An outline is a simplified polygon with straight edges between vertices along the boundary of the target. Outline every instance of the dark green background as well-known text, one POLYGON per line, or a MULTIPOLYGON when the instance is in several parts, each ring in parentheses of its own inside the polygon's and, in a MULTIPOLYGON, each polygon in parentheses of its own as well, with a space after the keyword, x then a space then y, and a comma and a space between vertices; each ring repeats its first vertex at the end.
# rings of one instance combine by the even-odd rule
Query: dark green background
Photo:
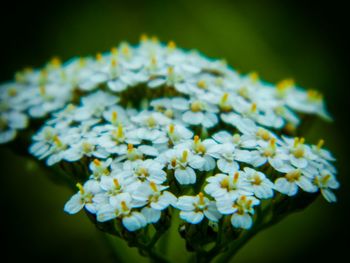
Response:
MULTIPOLYGON (((349 99, 347 95, 349 73, 345 61, 348 46, 344 39, 348 33, 345 26, 347 10, 339 1, 332 1, 326 4, 307 4, 300 1, 185 1, 72 1, 62 0, 43 3, 28 0, 26 4, 15 2, 1 8, 0 24, 1 32, 1 81, 11 79, 15 71, 26 66, 38 67, 54 55, 66 59, 76 55, 89 55, 106 50, 123 40, 136 43, 141 33, 156 35, 163 41, 174 40, 180 47, 197 49, 210 57, 225 58, 229 64, 242 72, 257 71, 266 80, 275 82, 286 77, 292 77, 303 87, 317 89, 324 93, 331 113, 335 120, 334 124, 317 123, 308 136, 314 142, 320 137, 326 139, 326 146, 334 152, 338 160, 339 176, 342 186, 338 192, 339 202, 332 206, 320 198, 304 212, 290 216, 287 220, 260 234, 237 255, 235 262, 293 262, 307 258, 315 260, 337 262, 348 253, 346 244, 349 240, 349 191, 348 134, 347 130, 349 99)), ((109 252, 99 234, 82 213, 75 216, 68 216, 63 213, 63 205, 72 193, 65 187, 54 184, 41 174, 30 170, 31 164, 1 147, 0 203, 0 238, 6 243, 0 256, 0 262, 20 262, 31 260, 38 262, 109 262, 109 252)), ((173 255, 181 263, 183 244, 174 243, 173 255)), ((125 253, 121 255, 130 261, 138 259, 135 255, 125 253)))

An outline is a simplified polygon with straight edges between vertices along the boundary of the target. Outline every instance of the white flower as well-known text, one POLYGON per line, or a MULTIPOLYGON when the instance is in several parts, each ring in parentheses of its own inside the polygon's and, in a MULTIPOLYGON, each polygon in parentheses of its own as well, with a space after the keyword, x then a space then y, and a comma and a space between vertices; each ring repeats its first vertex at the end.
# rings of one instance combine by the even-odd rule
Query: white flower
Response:
POLYGON ((92 157, 93 156, 99 158, 106 158, 108 157, 108 153, 102 148, 97 144, 97 142, 96 138, 92 137, 91 138, 83 139, 77 142, 78 143, 71 144, 69 148, 64 152, 64 160, 66 160, 72 162, 79 160, 84 156, 92 157))
POLYGON ((70 126, 74 120, 75 114, 76 106, 72 104, 68 104, 66 107, 59 111, 52 114, 52 118, 47 121, 46 124, 53 126, 58 129, 63 129, 70 126))
POLYGON ((253 223, 252 216, 250 216, 254 214, 254 206, 259 205, 260 201, 254 197, 242 195, 238 199, 233 200, 228 197, 217 200, 217 207, 219 212, 223 214, 230 215, 232 214, 231 219, 231 223, 233 227, 238 228, 246 229, 250 229, 253 223))
POLYGON ((107 107, 113 105, 119 101, 118 97, 114 96, 109 93, 101 91, 97 91, 97 92, 91 94, 87 96, 82 98, 82 106, 81 106, 76 109, 75 116, 75 120, 80 121, 82 121, 90 119, 94 117, 101 117, 103 113, 107 107))
POLYGON ((121 125, 123 124, 119 124, 117 128, 114 127, 109 125, 105 126, 100 126, 99 136, 96 139, 97 143, 102 147, 103 147, 105 151, 112 154, 116 154, 120 155, 128 153, 127 152, 127 148, 126 139, 125 128, 121 125))
POLYGON ((70 214, 74 214, 79 212, 81 209, 85 207, 90 213, 96 213, 96 207, 93 201, 94 196, 100 192, 101 190, 99 183, 95 180, 88 180, 84 185, 84 186, 79 183, 78 182, 77 186, 79 189, 78 193, 77 193, 71 197, 69 201, 65 204, 64 211, 70 214))
POLYGON ((66 105, 65 104, 71 100, 71 93, 72 87, 70 84, 66 84, 62 85, 62 84, 55 83, 45 84, 47 83, 36 86, 32 86, 28 91, 27 97, 23 102, 28 109, 30 117, 37 118, 43 117, 49 113, 62 108, 66 105))
POLYGON ((157 112, 142 111, 142 112, 137 115, 132 117, 131 120, 136 123, 151 130, 156 129, 158 129, 167 125, 171 122, 171 119, 170 119, 161 113, 157 112))
POLYGON ((174 175, 178 183, 182 185, 194 184, 196 181, 196 174, 194 169, 201 169, 204 164, 204 160, 200 157, 192 154, 190 150, 186 149, 181 149, 173 150, 173 149, 164 153, 164 155, 160 159, 164 158, 168 165, 168 169, 172 169, 175 170, 174 175))
POLYGON ((170 86, 175 86, 176 88, 177 84, 178 84, 182 82, 186 73, 181 67, 177 66, 174 67, 172 66, 169 67, 161 69, 158 73, 159 75, 155 78, 151 80, 147 83, 150 88, 156 88, 163 85, 170 86))
MULTIPOLYGON (((124 155, 124 152, 119 152, 118 151, 119 155, 114 161, 116 162, 120 162, 125 160, 126 158, 128 162, 133 162, 143 158, 143 154, 141 150, 139 148, 143 146, 147 146, 144 148, 148 149, 147 145, 141 145, 140 147, 136 148, 135 148, 133 144, 128 144, 127 147, 127 149, 124 155)), ((148 155, 152 155, 152 150, 154 149, 152 146, 151 154, 148 155)))
POLYGON ((123 168, 124 172, 122 173, 128 176, 133 176, 137 178, 138 180, 145 181, 153 182, 157 184, 160 184, 166 181, 167 179, 166 173, 163 169, 164 165, 152 159, 147 159, 145 160, 137 160, 133 162, 127 162, 129 161, 124 162, 123 168))
POLYGON ((208 154, 212 156, 217 159, 217 167, 223 172, 228 173, 233 171, 237 171, 239 168, 239 164, 236 162, 237 156, 236 156, 238 151, 236 150, 234 145, 230 143, 226 143, 224 144, 220 144, 212 146, 208 151, 208 154))
POLYGON ((143 128, 138 128, 133 130, 128 133, 127 140, 126 140, 129 144, 133 144, 135 145, 140 144, 144 142, 149 142, 156 146, 157 145, 167 143, 168 139, 165 132, 157 129, 150 130, 142 127, 143 128))
POLYGON ((201 222, 205 215, 210 221, 217 222, 221 218, 221 214, 218 212, 214 201, 211 201, 200 192, 197 196, 183 196, 179 197, 178 201, 176 204, 176 208, 180 209, 180 218, 192 224, 197 224, 201 222))
POLYGON ((182 125, 180 124, 169 124, 167 127, 167 134, 169 139, 171 143, 175 145, 180 143, 193 137, 193 132, 182 125))
POLYGON ((102 115, 103 115, 104 119, 114 126, 117 127, 120 125, 125 126, 129 125, 130 121, 129 118, 129 112, 123 109, 121 106, 117 105, 113 105, 109 107, 108 108, 108 109, 104 111, 102 115))
POLYGON ((61 136, 62 137, 56 136, 54 136, 53 140, 53 144, 51 144, 50 148, 40 157, 42 158, 46 158, 47 156, 46 162, 48 166, 51 166, 59 162, 63 159, 65 150, 66 150, 70 141, 70 139, 67 135, 67 137, 61 136))
POLYGON ((163 113, 165 116, 171 119, 172 119, 175 117, 175 113, 173 108, 172 105, 172 100, 168 98, 158 98, 160 99, 155 99, 150 102, 150 104, 154 109, 155 111, 163 113))
POLYGON ((206 139, 202 141, 199 137, 199 136, 195 135, 193 140, 189 140, 184 142, 183 143, 176 146, 175 148, 190 148, 193 152, 194 154, 203 158, 203 166, 198 170, 203 171, 209 171, 214 169, 216 165, 214 158, 210 155, 207 153, 210 152, 210 148, 216 145, 215 141, 211 139, 206 139))
POLYGON ((313 182, 320 190, 324 198, 329 202, 336 202, 337 200, 336 196, 335 195, 331 190, 332 189, 338 189, 340 185, 333 174, 326 170, 323 170, 319 175, 315 176, 313 182))
POLYGON ((226 144, 226 143, 230 144, 230 143, 234 145, 234 147, 242 147, 244 142, 244 136, 242 139, 242 136, 238 133, 231 134, 226 131, 221 131, 216 133, 212 136, 213 138, 213 139, 222 144, 226 144))
POLYGON ((335 161, 335 159, 329 151, 323 148, 322 147, 324 143, 324 140, 321 139, 318 143, 317 145, 312 145, 311 148, 312 152, 316 157, 319 161, 324 162, 324 160, 327 161, 335 161))
POLYGON ((264 128, 258 126, 252 121, 248 119, 242 119, 238 121, 233 124, 244 134, 241 137, 242 142, 241 146, 245 148, 254 148, 259 145, 263 142, 267 142, 274 138, 278 144, 279 143, 281 142, 277 139, 277 136, 270 131, 264 128))
POLYGON ((124 177, 120 170, 115 170, 109 175, 102 175, 100 179, 100 187, 103 192, 99 193, 94 196, 93 201, 95 203, 101 204, 105 204, 109 203, 110 197, 112 197, 124 192, 128 192, 131 193, 136 190, 140 183, 137 179, 132 177, 126 178, 124 178, 124 177))
POLYGON ((255 189, 251 185, 246 179, 244 172, 237 171, 230 174, 223 174, 219 173, 214 176, 208 177, 207 180, 208 184, 204 187, 204 191, 215 198, 220 198, 225 196, 229 196, 233 200, 237 199, 240 195, 253 195, 255 189))
POLYGON ((58 134, 57 130, 50 126, 44 126, 38 133, 33 136, 34 143, 30 146, 29 151, 32 154, 36 156, 40 159, 42 159, 46 157, 51 145, 55 142, 54 141, 58 134))
POLYGON ((180 103, 177 103, 176 106, 179 110, 185 110, 185 111, 182 116, 182 120, 186 123, 192 125, 201 125, 206 128, 208 128, 212 127, 217 124, 218 120, 216 113, 217 113, 218 109, 213 105, 201 100, 194 100, 188 101, 184 100, 180 103))
POLYGON ((130 231, 135 231, 143 227, 147 224, 146 218, 139 212, 131 210, 138 205, 134 203, 130 194, 128 193, 122 193, 110 198, 110 203, 100 208, 97 212, 97 219, 99 222, 103 222, 111 220, 115 218, 122 218, 122 223, 125 228, 130 231))
POLYGON ((95 159, 90 163, 89 167, 92 172, 92 176, 97 179, 98 179, 103 175, 109 175, 110 173, 110 172, 109 168, 112 162, 112 158, 110 158, 105 161, 100 161, 102 160, 95 159))
POLYGON ((161 216, 161 212, 165 209, 170 205, 174 205, 178 199, 170 192, 165 190, 169 187, 161 185, 157 185, 155 182, 151 181, 152 182, 145 182, 141 185, 140 185, 136 191, 132 193, 132 197, 144 205, 146 205, 141 211, 148 223, 154 223, 158 222, 161 216))
POLYGON ((17 130, 20 130, 26 128, 28 124, 28 119, 26 115, 20 112, 15 111, 11 111, 9 112, 0 112, 0 144, 2 144, 10 141, 14 139, 17 133, 17 130))
POLYGON ((289 153, 289 160, 292 165, 298 168, 302 169, 308 166, 309 161, 315 159, 315 156, 313 155, 309 146, 304 144, 304 138, 293 138, 295 139, 285 137, 283 138, 284 140, 286 149, 288 149, 289 153))
POLYGON ((322 95, 318 92, 313 90, 306 91, 299 89, 294 88, 296 89, 290 89, 290 94, 289 94, 285 97, 285 101, 288 106, 293 109, 300 112, 312 114, 316 114, 328 120, 332 119, 326 110, 322 95))
POLYGON ((298 191, 298 187, 307 192, 308 192, 312 193, 317 191, 317 187, 314 185, 312 183, 310 176, 306 175, 304 175, 300 169, 296 169, 291 167, 290 168, 285 170, 286 173, 284 177, 282 177, 278 178, 275 182, 275 189, 280 192, 289 196, 292 196, 296 195, 298 191))
POLYGON ((272 197, 273 196, 273 192, 274 184, 261 172, 255 170, 248 167, 245 167, 244 169, 246 181, 250 183, 252 192, 253 192, 256 197, 260 199, 268 199, 272 197))
POLYGON ((239 161, 244 162, 250 164, 255 167, 259 167, 263 165, 267 162, 275 169, 279 171, 279 170, 283 169, 285 165, 290 165, 286 162, 289 159, 287 151, 282 147, 277 145, 275 138, 271 138, 268 142, 263 141, 259 141, 259 145, 255 148, 258 150, 245 151, 245 150, 241 151, 238 159, 239 161))

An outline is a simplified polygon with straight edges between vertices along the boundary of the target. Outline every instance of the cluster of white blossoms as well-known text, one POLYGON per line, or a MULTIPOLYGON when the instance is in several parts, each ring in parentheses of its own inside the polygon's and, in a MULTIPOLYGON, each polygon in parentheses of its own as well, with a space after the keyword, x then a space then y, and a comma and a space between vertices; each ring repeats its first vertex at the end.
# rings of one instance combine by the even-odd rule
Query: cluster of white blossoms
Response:
POLYGON ((277 192, 289 196, 297 195, 299 191, 314 193, 320 191, 327 201, 334 202, 336 198, 332 190, 339 187, 331 153, 323 148, 323 139, 316 145, 306 144, 303 137, 290 137, 302 122, 304 115, 314 115, 329 118, 321 95, 314 91, 306 91, 296 86, 292 80, 285 80, 275 85, 260 80, 256 74, 240 75, 222 61, 212 60, 196 52, 178 49, 172 41, 167 45, 143 37, 139 45, 131 46, 125 43, 107 53, 99 54, 94 58, 75 58, 62 65, 56 58, 40 70, 26 70, 16 75, 16 81, 1 85, 0 144, 14 139, 18 130, 29 127, 29 119, 42 120, 42 127, 32 137, 31 153, 39 159, 45 159, 48 166, 62 163, 83 166, 89 171, 86 182, 77 182, 78 191, 66 204, 64 210, 72 215, 84 208, 100 222, 119 219, 127 230, 134 231, 159 221, 164 211, 170 208, 179 210, 179 217, 190 224, 197 224, 205 219, 215 224, 225 217, 229 217, 234 228, 248 229, 253 225, 255 208, 261 205, 261 201, 273 198, 277 192))

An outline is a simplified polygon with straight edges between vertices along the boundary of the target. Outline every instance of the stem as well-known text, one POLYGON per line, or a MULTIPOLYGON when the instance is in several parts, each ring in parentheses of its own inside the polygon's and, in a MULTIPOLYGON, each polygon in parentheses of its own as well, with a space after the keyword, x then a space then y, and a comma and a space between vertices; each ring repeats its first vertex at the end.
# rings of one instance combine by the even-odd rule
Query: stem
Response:
POLYGON ((160 252, 164 255, 166 255, 168 251, 168 243, 170 235, 170 231, 166 231, 168 232, 165 232, 162 239, 161 240, 160 245, 159 243, 159 248, 160 252))
POLYGON ((151 262, 160 263, 168 263, 169 261, 157 251, 156 252, 155 247, 150 248, 149 246, 141 244, 138 244, 139 249, 143 250, 147 254, 150 259, 151 262))

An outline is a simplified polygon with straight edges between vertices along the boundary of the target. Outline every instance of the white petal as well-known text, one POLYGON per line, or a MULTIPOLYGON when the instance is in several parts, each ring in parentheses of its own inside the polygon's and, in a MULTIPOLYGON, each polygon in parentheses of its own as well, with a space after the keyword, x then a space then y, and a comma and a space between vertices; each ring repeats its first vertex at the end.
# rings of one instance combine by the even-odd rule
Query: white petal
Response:
POLYGON ((116 81, 109 81, 107 84, 109 88, 113 91, 118 92, 125 90, 127 87, 126 83, 122 82, 124 81, 118 80, 114 80, 116 81))
POLYGON ((145 226, 146 226, 147 222, 146 219, 143 214, 142 214, 138 212, 132 212, 131 215, 124 217, 123 216, 122 222, 125 228, 129 230, 130 231, 135 231, 145 226))
POLYGON ((208 156, 204 156, 204 162, 205 160, 203 167, 201 169, 205 171, 210 171, 214 169, 216 165, 216 163, 214 159, 212 157, 208 156))
POLYGON ((6 143, 14 139, 15 138, 17 133, 16 130, 12 129, 10 129, 6 131, 1 131, 0 134, 0 144, 6 143))
POLYGON ((231 173, 237 171, 239 168, 238 164, 235 161, 229 162, 224 159, 220 159, 217 161, 217 165, 220 170, 221 171, 227 173, 231 173))
POLYGON ((162 85, 166 82, 165 79, 159 78, 157 79, 155 79, 148 82, 148 86, 151 88, 153 88, 158 87, 162 85))
POLYGON ((231 141, 232 139, 232 135, 226 131, 221 131, 216 133, 211 137, 217 141, 221 143, 227 143, 231 141))
POLYGON ((48 158, 46 161, 47 165, 50 166, 51 166, 61 161, 62 159, 62 153, 56 153, 58 154, 53 154, 49 157, 48 158))
POLYGON ((157 156, 159 153, 157 149, 151 146, 147 145, 142 145, 138 147, 138 151, 139 149, 143 154, 151 156, 157 156))
POLYGON ((236 228, 240 228, 247 229, 251 228, 252 224, 252 219, 250 215, 246 213, 242 214, 243 215, 236 213, 232 215, 231 220, 232 225, 236 228))
POLYGON ((311 183, 311 181, 304 176, 301 176, 297 182, 296 180, 296 184, 302 189, 307 192, 308 192, 312 193, 317 191, 319 189, 316 186, 311 183))
POLYGON ((113 219, 117 217, 117 215, 115 209, 113 209, 113 207, 109 205, 107 205, 103 207, 97 212, 97 221, 101 222, 105 222, 113 219))
POLYGON ((232 199, 228 197, 224 197, 222 198, 218 198, 216 204, 216 206, 219 212, 223 214, 231 214, 237 211, 237 208, 234 208, 231 199, 232 201, 232 199))
POLYGON ((166 176, 166 172, 162 170, 154 170, 150 169, 149 172, 150 173, 149 178, 150 181, 154 181, 156 184, 160 184, 164 182, 164 180, 165 182, 167 178, 166 176))
POLYGON ((293 155, 290 159, 290 160, 292 164, 293 165, 299 168, 301 168, 301 169, 306 167, 307 165, 308 164, 306 159, 302 158, 295 158, 293 155))
POLYGON ((222 217, 221 213, 217 210, 215 203, 211 203, 211 205, 210 203, 205 211, 204 209, 204 215, 210 220, 214 222, 216 222, 222 217))
POLYGON ((205 115, 204 119, 203 120, 202 125, 207 128, 211 128, 212 127, 218 123, 218 119, 217 115, 213 113, 208 113, 208 111, 205 115))
POLYGON ((205 215, 201 212, 187 211, 181 211, 180 214, 180 218, 192 224, 197 224, 203 220, 204 216, 205 215))
POLYGON ((296 194, 298 190, 296 183, 292 183, 287 180, 288 179, 281 177, 283 178, 278 178, 275 182, 275 189, 280 192, 289 196, 292 196, 296 194))
POLYGON ((162 211, 158 210, 148 207, 144 207, 141 211, 141 212, 145 218, 148 224, 149 223, 154 223, 158 222, 161 216, 161 212, 162 211))
POLYGON ((183 185, 194 184, 196 181, 196 175, 193 169, 189 167, 185 168, 187 169, 182 169, 180 168, 175 170, 175 174, 174 172, 175 177, 179 184, 183 185))
POLYGON ((336 196, 335 195, 331 190, 327 189, 321 189, 321 192, 324 198, 329 202, 336 202, 337 200, 336 196))
POLYGON ((195 155, 193 156, 192 156, 189 162, 189 164, 192 168, 197 169, 199 169, 203 167, 205 161, 202 157, 195 155))
POLYGON ((193 125, 197 125, 201 124, 204 118, 204 114, 202 112, 198 112, 186 111, 183 115, 182 117, 183 121, 189 124, 193 125))
POLYGON ((73 195, 70 200, 66 203, 64 207, 64 211, 70 214, 74 214, 78 212, 84 207, 84 203, 81 198, 81 196, 78 192, 78 194, 73 195))
POLYGON ((255 196, 259 198, 260 199, 268 199, 272 197, 273 195, 273 191, 271 187, 267 186, 262 184, 262 185, 255 187, 254 188, 254 192, 255 196))
POLYGON ((175 109, 183 111, 188 109, 189 108, 189 104, 188 100, 187 100, 183 98, 173 98, 172 101, 172 107, 175 109))
POLYGON ((195 208, 194 203, 196 202, 196 198, 192 196, 182 196, 180 197, 179 197, 177 202, 175 206, 177 208, 181 210, 190 211, 194 210, 195 208))
POLYGON ((83 155, 82 152, 78 151, 80 150, 76 148, 72 148, 68 149, 68 150, 64 152, 64 160, 72 162, 76 161, 82 158, 83 155))
POLYGON ((158 210, 163 210, 169 206, 170 204, 174 206, 176 204, 177 200, 177 198, 171 193, 167 191, 164 191, 162 195, 158 198, 158 202, 153 202, 151 203, 151 207, 158 210))

